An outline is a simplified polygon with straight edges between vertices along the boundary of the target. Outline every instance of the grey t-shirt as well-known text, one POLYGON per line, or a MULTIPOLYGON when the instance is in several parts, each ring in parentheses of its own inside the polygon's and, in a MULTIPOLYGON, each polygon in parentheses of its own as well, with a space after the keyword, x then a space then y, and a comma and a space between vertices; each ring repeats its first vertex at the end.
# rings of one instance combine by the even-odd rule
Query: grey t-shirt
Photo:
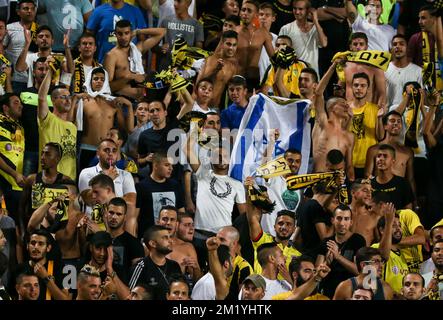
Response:
POLYGON ((170 44, 171 48, 174 41, 178 35, 182 35, 182 36, 186 41, 189 46, 194 46, 198 42, 203 42, 204 40, 203 26, 194 18, 190 18, 185 20, 178 20, 174 14, 165 18, 161 23, 161 27, 167 29, 166 36, 165 35, 166 42, 170 44))

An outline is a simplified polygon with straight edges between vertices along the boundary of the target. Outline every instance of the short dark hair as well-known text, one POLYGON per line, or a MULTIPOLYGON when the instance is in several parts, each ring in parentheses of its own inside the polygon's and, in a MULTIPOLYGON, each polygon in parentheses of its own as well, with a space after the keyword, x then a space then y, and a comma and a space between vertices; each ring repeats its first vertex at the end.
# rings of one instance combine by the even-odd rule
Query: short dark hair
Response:
POLYGON ((258 11, 259 7, 259 3, 257 1, 251 0, 247 0, 243 2, 243 5, 247 3, 251 4, 255 6, 257 11, 258 11))
POLYGON ((16 276, 15 280, 17 285, 21 285, 22 282, 24 277, 37 277, 35 278, 39 279, 37 275, 29 271, 23 271, 16 276))
POLYGON ((63 150, 62 146, 58 143, 54 142, 49 142, 44 145, 53 148, 57 153, 59 158, 61 159, 63 156, 63 150))
POLYGON ((106 143, 111 143, 115 145, 116 145, 115 141, 109 138, 103 138, 105 139, 101 139, 98 145, 97 149, 100 149, 103 143, 108 142, 106 143))
POLYGON ((166 152, 164 151, 159 151, 154 153, 152 159, 152 163, 159 163, 164 159, 168 158, 168 156, 166 152))
POLYGON ((223 32, 221 38, 223 40, 224 40, 228 38, 233 38, 238 39, 238 34, 237 32, 232 30, 228 30, 228 31, 223 32))
POLYGON ((58 92, 60 90, 64 89, 68 90, 68 89, 65 85, 61 84, 54 86, 51 92, 51 99, 54 99, 55 97, 56 92, 58 92))
POLYGON ((115 126, 109 129, 110 130, 115 130, 117 131, 118 139, 124 142, 122 143, 125 144, 128 138, 128 135, 125 129, 115 126))
POLYGON ((291 276, 292 280, 294 280, 293 277, 292 273, 295 273, 293 272, 299 273, 300 271, 302 261, 303 262, 309 262, 315 265, 315 261, 314 260, 311 256, 307 255, 303 255, 299 256, 293 256, 290 263, 288 267, 288 270, 291 276))
POLYGON ((91 76, 97 73, 101 73, 105 74, 105 69, 102 67, 96 67, 98 68, 94 68, 91 73, 91 76))
POLYGON ((354 39, 364 39, 367 45, 368 43, 368 38, 366 34, 362 32, 354 32, 356 33, 352 33, 350 36, 348 45, 350 45, 354 39))
POLYGON ((352 78, 352 82, 356 79, 362 78, 363 79, 367 80, 368 84, 368 88, 370 85, 370 81, 369 77, 366 73, 362 72, 354 74, 352 78))
POLYGON ((422 286, 423 288, 425 285, 425 280, 423 276, 419 273, 415 272, 410 272, 406 274, 402 279, 402 286, 404 286, 404 281, 406 277, 406 276, 411 275, 418 275, 420 277, 422 286))
POLYGON ((36 65, 38 63, 45 63, 47 59, 45 58, 47 57, 40 57, 36 59, 33 63, 33 64, 34 69, 36 65))
POLYGON ((286 150, 284 154, 284 157, 286 157, 289 153, 302 155, 300 151, 298 149, 292 148, 290 148, 286 150))
POLYGON ((291 38, 289 36, 285 35, 280 35, 276 38, 279 39, 285 39, 289 41, 290 43, 291 48, 293 44, 293 43, 291 38))
POLYGON ((317 72, 315 71, 316 70, 310 67, 306 67, 301 70, 300 74, 302 73, 306 73, 311 74, 313 78, 315 83, 319 83, 317 82, 319 81, 317 72))
POLYGON ((350 211, 351 213, 351 221, 352 219, 352 210, 348 205, 340 204, 333 210, 333 217, 335 217, 337 210, 346 211, 350 211))
POLYGON ((396 151, 394 147, 388 144, 381 144, 378 146, 378 150, 387 150, 392 153, 394 160, 396 156, 396 151))
POLYGON ((47 230, 43 229, 37 229, 33 231, 29 234, 29 239, 34 235, 42 236, 46 238, 47 245, 53 245, 53 244, 55 241, 53 237, 47 230))
POLYGON ((239 16, 233 15, 231 15, 225 18, 225 22, 231 22, 238 26, 239 24, 240 26, 240 20, 239 16))
POLYGON ((274 7, 271 3, 267 2, 266 2, 259 4, 259 10, 267 9, 271 9, 272 13, 272 16, 276 16, 275 8, 274 7))
POLYGON ((210 78, 206 77, 201 79, 196 83, 196 88, 200 88, 199 87, 202 82, 207 82, 211 84, 212 86, 214 83, 214 81, 210 78))
POLYGON ((370 179, 358 178, 352 183, 351 187, 351 191, 355 192, 356 191, 360 188, 361 188, 362 185, 367 184, 371 185, 370 179))
POLYGON ((143 241, 146 246, 148 246, 149 242, 150 241, 154 239, 156 234, 161 231, 165 230, 169 232, 170 230, 167 228, 163 226, 157 225, 153 225, 146 230, 143 235, 143 241))
POLYGON ((164 102, 159 100, 152 100, 154 101, 150 101, 148 105, 148 111, 150 106, 153 103, 160 103, 163 109, 163 110, 167 110, 167 108, 164 102))
MULTIPOLYGON (((378 220, 377 225, 377 229, 380 230, 384 230, 384 229, 386 225, 386 220, 385 216, 383 216, 378 220)), ((399 217, 398 213, 395 213, 395 218, 399 218, 399 217)))
POLYGON ((246 78, 240 75, 235 75, 230 79, 229 80, 227 84, 227 88, 228 87, 232 85, 237 86, 243 86, 245 89, 247 86, 246 78))
POLYGON ((390 201, 390 197, 388 193, 381 191, 377 191, 372 194, 372 200, 375 204, 386 203, 390 201))
POLYGON ((263 269, 266 264, 267 264, 268 258, 273 252, 277 246, 278 245, 274 242, 270 242, 272 243, 265 243, 261 245, 257 248, 257 258, 258 262, 263 269))
POLYGON ((105 174, 101 173, 92 178, 89 182, 89 186, 91 187, 95 185, 97 185, 102 188, 109 188, 113 191, 111 192, 115 192, 115 187, 112 178, 105 174))
POLYGON ((123 207, 124 209, 124 214, 126 214, 127 210, 127 202, 121 197, 115 197, 110 200, 108 205, 113 205, 119 207, 123 207))
POLYGON ((37 35, 43 31, 48 31, 51 35, 52 38, 53 36, 53 32, 49 26, 47 25, 42 25, 38 27, 36 31, 36 35, 37 35))
POLYGON ((190 213, 183 212, 179 212, 177 216, 177 220, 179 223, 183 220, 181 219, 188 218, 192 218, 194 221, 194 215, 190 213))
POLYGON ((0 98, 0 102, 2 107, 2 111, 4 114, 4 111, 3 106, 5 105, 9 107, 11 106, 11 103, 10 98, 14 96, 18 97, 21 101, 20 96, 20 95, 14 92, 12 93, 6 93, 2 96, 0 98))
POLYGON ((129 20, 123 19, 117 22, 115 26, 115 30, 117 30, 117 28, 126 28, 128 27, 132 29, 131 22, 129 20))
POLYGON ((188 293, 189 291, 189 285, 186 279, 183 274, 176 273, 172 273, 168 278, 169 287, 168 289, 168 293, 171 294, 170 288, 173 283, 184 283, 188 288, 188 293))
POLYGON ((160 216, 160 212, 164 210, 168 210, 176 212, 178 218, 178 213, 179 213, 177 208, 175 206, 171 205, 165 205, 161 207, 159 211, 159 214, 160 216))
POLYGON ((362 273, 362 269, 360 265, 362 263, 361 262, 370 260, 373 256, 379 255, 381 256, 380 250, 378 248, 368 247, 362 247, 356 252, 355 259, 358 271, 362 273))
POLYGON ((382 123, 383 125, 387 125, 389 116, 394 115, 398 116, 398 117, 402 118, 402 115, 398 112, 396 110, 392 110, 390 111, 384 115, 382 119, 382 123))
POLYGON ((425 5, 421 7, 420 6, 419 12, 424 11, 428 11, 431 16, 437 17, 438 15, 438 10, 432 5, 425 5))
POLYGON ((292 211, 284 209, 283 209, 279 211, 278 211, 276 216, 276 220, 277 219, 282 216, 287 216, 295 220, 295 213, 292 211))
POLYGON ((399 38, 405 40, 407 44, 408 42, 406 36, 402 34, 397 34, 393 36, 391 40, 391 45, 394 40, 395 39, 399 38))
POLYGON ((353 291, 352 295, 353 295, 355 291, 360 290, 364 290, 369 292, 372 300, 374 296, 374 293, 372 289, 368 287, 365 288, 362 284, 359 284, 353 291))
POLYGON ((331 149, 327 154, 327 160, 330 164, 335 165, 336 165, 344 161, 344 157, 343 153, 340 150, 336 149, 331 149))
POLYGON ((80 44, 81 40, 81 39, 86 38, 93 38, 95 43, 96 41, 96 39, 94 34, 90 32, 86 31, 84 32, 83 32, 81 36, 80 36, 78 41, 79 41, 80 44))

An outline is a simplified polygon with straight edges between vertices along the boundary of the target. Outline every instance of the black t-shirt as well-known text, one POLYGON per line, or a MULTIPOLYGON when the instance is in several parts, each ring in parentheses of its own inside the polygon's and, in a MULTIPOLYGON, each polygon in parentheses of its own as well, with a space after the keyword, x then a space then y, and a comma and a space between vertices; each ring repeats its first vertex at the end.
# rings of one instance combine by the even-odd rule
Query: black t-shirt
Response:
POLYGON ((273 0, 272 3, 274 10, 276 14, 276 18, 274 22, 272 23, 270 31, 273 33, 278 35, 280 31, 281 27, 285 25, 294 21, 295 17, 293 13, 293 7, 290 3, 290 5, 285 5, 281 4, 278 0, 273 0))
POLYGON ((172 260, 166 259, 165 265, 161 266, 156 265, 149 256, 142 260, 132 269, 131 276, 129 283, 129 287, 131 290, 135 287, 140 283, 144 283, 154 288, 153 300, 166 300, 166 294, 169 288, 169 277, 174 274, 182 274, 180 267, 178 263, 172 260))
POLYGON ((318 248, 321 243, 321 240, 319 236, 315 227, 316 223, 323 223, 328 226, 332 225, 331 224, 331 215, 322 207, 318 201, 313 199, 309 199, 309 200, 299 206, 296 214, 297 218, 297 224, 301 229, 302 244, 301 251, 305 254, 310 255, 314 258, 316 258, 316 253, 318 252, 318 248))
MULTIPOLYGON (((366 246, 366 242, 364 237, 357 233, 353 233, 348 240, 341 244, 337 243, 334 236, 324 239, 320 247, 319 254, 326 257, 328 250, 326 243, 330 240, 335 241, 338 245, 340 254, 349 261, 354 262, 354 258, 358 250, 362 247, 366 246)), ((321 285, 321 289, 323 289, 323 294, 327 296, 332 299, 332 298, 339 283, 350 278, 355 275, 350 272, 342 265, 337 261, 333 260, 330 266, 331 270, 327 277, 322 280, 321 285)))
POLYGON ((128 285, 129 279, 129 272, 132 266, 132 260, 138 258, 144 258, 144 250, 142 245, 139 240, 127 232, 125 231, 124 233, 117 237, 113 239, 112 246, 113 244, 114 260, 114 264, 118 266, 122 271, 122 275, 118 275, 124 283, 128 285))
MULTIPOLYGON (((48 265, 51 261, 52 266, 52 274, 55 279, 55 282, 59 289, 63 290, 63 278, 68 274, 63 275, 61 264, 59 260, 48 260, 44 266, 48 272, 49 276, 51 273, 49 270, 48 265)), ((18 265, 15 271, 13 279, 14 284, 17 276, 22 273, 34 274, 34 269, 30 265, 28 260, 25 263, 18 265)), ((40 288, 40 292, 38 300, 46 300, 46 295, 47 287, 44 281, 39 276, 38 279, 40 288)))
POLYGON ((155 224, 155 220, 154 217, 158 217, 161 207, 167 205, 172 205, 179 209, 180 208, 184 207, 184 201, 183 196, 184 192, 182 186, 173 179, 168 179, 163 183, 159 183, 155 181, 150 177, 135 185, 137 194, 136 203, 136 207, 141 209, 138 220, 138 238, 140 239, 147 228, 155 224))
POLYGON ((405 178, 398 176, 394 175, 394 176, 388 183, 384 184, 379 184, 376 180, 376 176, 371 180, 371 184, 374 192, 380 191, 388 193, 390 200, 394 205, 397 210, 405 208, 405 206, 414 201, 413 193, 409 183, 405 178))
POLYGON ((428 201, 443 202, 443 158, 443 136, 440 136, 437 145, 428 151, 429 167, 430 172, 432 172, 432 175, 429 175, 428 186, 428 201))

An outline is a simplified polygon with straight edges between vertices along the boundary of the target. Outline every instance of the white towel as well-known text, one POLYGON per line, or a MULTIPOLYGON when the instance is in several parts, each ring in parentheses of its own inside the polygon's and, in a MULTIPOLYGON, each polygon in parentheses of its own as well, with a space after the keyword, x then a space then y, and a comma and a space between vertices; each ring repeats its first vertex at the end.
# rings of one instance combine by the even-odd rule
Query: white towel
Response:
MULTIPOLYGON (((109 77, 107 71, 101 67, 97 67, 93 68, 87 73, 85 81, 84 86, 88 95, 95 99, 98 96, 102 96, 107 100, 111 101, 116 98, 111 95, 111 91, 109 83, 109 77), (105 73, 105 80, 102 89, 99 91, 93 91, 91 86, 92 72, 98 68, 102 68, 105 73)), ((83 131, 83 112, 84 104, 83 99, 79 99, 77 106, 76 121, 78 131, 83 131)))
POLYGON ((130 46, 129 55, 128 59, 130 64, 130 71, 134 73, 141 74, 145 74, 142 61, 142 55, 138 48, 137 47, 133 42, 130 42, 130 46))
POLYGON ((116 98, 111 95, 111 89, 109 83, 109 76, 106 70, 102 67, 97 67, 92 69, 87 73, 84 85, 86 91, 89 95, 90 96, 94 98, 98 96, 102 96, 108 100, 113 100, 116 98), (92 72, 98 68, 102 68, 104 70, 105 74, 105 80, 102 89, 99 91, 93 91, 91 85, 92 76, 92 72))

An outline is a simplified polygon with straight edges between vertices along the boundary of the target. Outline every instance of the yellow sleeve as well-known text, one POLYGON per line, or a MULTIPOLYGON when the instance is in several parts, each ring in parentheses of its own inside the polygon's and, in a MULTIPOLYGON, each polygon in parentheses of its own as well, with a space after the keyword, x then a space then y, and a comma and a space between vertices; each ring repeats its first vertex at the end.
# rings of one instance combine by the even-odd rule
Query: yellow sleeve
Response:
POLYGON ((413 235, 415 231, 418 227, 423 227, 419 218, 417 214, 413 211, 409 209, 406 209, 401 211, 401 215, 400 222, 405 225, 410 234, 413 235))
POLYGON ((271 67, 269 71, 268 76, 265 82, 265 85, 270 86, 272 89, 274 82, 274 70, 272 66, 271 67))

